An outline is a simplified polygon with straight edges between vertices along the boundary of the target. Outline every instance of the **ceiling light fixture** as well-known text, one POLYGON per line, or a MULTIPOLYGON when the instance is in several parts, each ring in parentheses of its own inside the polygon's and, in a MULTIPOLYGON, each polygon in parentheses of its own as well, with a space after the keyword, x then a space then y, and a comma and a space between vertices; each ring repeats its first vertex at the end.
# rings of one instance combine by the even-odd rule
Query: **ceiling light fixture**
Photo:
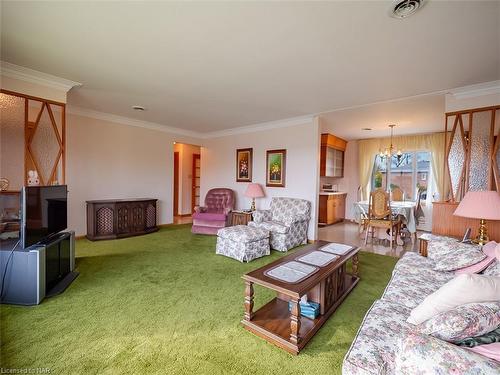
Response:
POLYGON ((398 150, 394 144, 393 146, 393 129, 396 125, 394 124, 390 124, 392 125, 387 125, 389 126, 391 130, 390 141, 390 145, 383 150, 385 151, 379 150, 379 155, 381 159, 387 158, 389 160, 393 157, 391 156, 396 156, 397 158, 398 164, 401 159, 402 155, 402 152, 399 148, 398 150))
POLYGON ((137 105, 133 105, 135 106, 132 106, 132 110, 133 109, 137 111, 145 111, 145 107, 137 105))
POLYGON ((409 17, 423 7, 425 3, 425 0, 394 0, 391 5, 389 11, 389 15, 395 18, 402 19, 409 17))

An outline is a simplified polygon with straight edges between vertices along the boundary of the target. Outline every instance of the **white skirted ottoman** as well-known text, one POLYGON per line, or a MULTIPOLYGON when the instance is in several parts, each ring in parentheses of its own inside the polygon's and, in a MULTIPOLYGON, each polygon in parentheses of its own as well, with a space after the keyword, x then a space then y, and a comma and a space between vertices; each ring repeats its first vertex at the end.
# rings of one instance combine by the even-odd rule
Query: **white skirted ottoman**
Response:
POLYGON ((216 254, 224 255, 233 258, 242 262, 248 262, 254 259, 270 254, 269 231, 259 228, 242 225, 221 228, 217 234, 216 254))

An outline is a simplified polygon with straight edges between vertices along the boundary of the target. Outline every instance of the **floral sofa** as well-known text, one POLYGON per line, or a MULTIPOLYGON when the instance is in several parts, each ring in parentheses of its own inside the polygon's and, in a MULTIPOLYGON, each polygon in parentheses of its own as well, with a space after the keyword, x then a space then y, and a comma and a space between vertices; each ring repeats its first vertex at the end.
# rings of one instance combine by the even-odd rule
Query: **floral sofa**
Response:
POLYGON ((307 242, 307 236, 308 224, 310 217, 311 203, 306 200, 294 198, 275 197, 271 199, 270 210, 258 210, 253 212, 253 220, 248 225, 266 230, 270 232, 270 245, 272 249, 285 252, 294 247, 307 242))
MULTIPOLYGON (((413 308, 420 304, 426 297, 455 277, 454 272, 435 271, 435 260, 410 251, 400 259, 394 268, 391 280, 381 298, 375 301, 367 313, 349 350, 344 358, 342 371, 344 375, 357 374, 396 374, 400 375, 429 374, 500 374, 500 363, 459 346, 419 332, 416 327, 407 321, 413 308)), ((435 246, 443 248, 452 246, 451 241, 457 244, 457 239, 427 235, 426 241, 436 241, 435 246)), ((490 276, 500 276, 500 263, 497 259, 483 273, 489 272, 490 276)))

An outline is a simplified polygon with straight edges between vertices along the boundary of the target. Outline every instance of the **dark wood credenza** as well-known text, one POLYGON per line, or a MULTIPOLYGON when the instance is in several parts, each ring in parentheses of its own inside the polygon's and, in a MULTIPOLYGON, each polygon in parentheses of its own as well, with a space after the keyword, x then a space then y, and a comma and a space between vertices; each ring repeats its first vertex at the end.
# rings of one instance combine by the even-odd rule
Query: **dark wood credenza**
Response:
POLYGON ((104 200, 94 200, 86 201, 87 205, 87 238, 90 240, 99 240, 120 238, 145 234, 157 231, 157 199, 143 198, 145 199, 126 199, 104 200))

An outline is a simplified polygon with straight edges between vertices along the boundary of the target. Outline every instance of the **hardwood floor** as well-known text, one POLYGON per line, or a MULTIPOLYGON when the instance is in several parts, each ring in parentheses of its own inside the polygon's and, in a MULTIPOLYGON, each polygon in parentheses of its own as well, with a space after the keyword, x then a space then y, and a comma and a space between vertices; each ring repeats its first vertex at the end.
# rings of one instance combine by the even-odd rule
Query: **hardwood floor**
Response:
MULTIPOLYGON (((358 234, 358 225, 348 221, 332 225, 318 228, 318 239, 333 242, 337 242, 355 245, 361 247, 363 251, 373 252, 379 254, 400 257, 407 251, 418 251, 418 241, 417 239, 413 245, 408 239, 403 246, 398 245, 391 249, 388 241, 380 240, 376 238, 372 241, 370 237, 366 246, 364 244, 364 234, 358 234)), ((417 237, 424 232, 420 231, 417 231, 417 237)))
POLYGON ((190 215, 188 216, 174 216, 173 220, 174 222, 174 224, 187 224, 192 223, 192 216, 190 215))

